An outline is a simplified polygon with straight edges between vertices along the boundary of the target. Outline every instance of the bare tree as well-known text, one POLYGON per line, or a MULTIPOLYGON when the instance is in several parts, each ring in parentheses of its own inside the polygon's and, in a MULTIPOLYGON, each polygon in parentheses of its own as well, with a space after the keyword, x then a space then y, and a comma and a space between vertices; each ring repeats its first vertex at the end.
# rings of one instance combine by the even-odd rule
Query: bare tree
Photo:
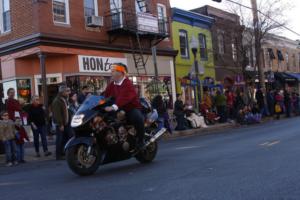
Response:
MULTIPOLYGON (((247 61, 245 61, 246 57, 246 52, 253 52, 253 55, 257 54, 255 63, 252 63, 254 67, 260 68, 261 45, 268 34, 281 34, 282 28, 288 24, 288 19, 286 13, 292 8, 292 4, 288 1, 284 0, 258 0, 257 10, 258 12, 258 24, 256 27, 258 30, 255 38, 255 25, 253 22, 253 11, 249 0, 240 0, 235 3, 227 1, 227 7, 228 11, 240 16, 240 21, 241 25, 245 27, 242 31, 243 39, 243 44, 239 50, 241 55, 243 55, 243 68, 245 69, 247 61), (254 47, 255 52, 252 51, 255 42, 256 39, 260 45, 254 47)), ((264 82, 260 84, 264 89, 264 82)))

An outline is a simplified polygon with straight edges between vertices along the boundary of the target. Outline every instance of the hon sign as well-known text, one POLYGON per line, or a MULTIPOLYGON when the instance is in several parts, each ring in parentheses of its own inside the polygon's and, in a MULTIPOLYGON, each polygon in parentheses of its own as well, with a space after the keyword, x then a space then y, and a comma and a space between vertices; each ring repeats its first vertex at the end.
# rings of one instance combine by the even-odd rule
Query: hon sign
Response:
POLYGON ((80 55, 78 56, 79 66, 79 71, 81 72, 106 73, 110 73, 111 71, 111 65, 114 63, 122 63, 127 65, 127 59, 125 58, 106 57, 103 57, 87 56, 80 55))

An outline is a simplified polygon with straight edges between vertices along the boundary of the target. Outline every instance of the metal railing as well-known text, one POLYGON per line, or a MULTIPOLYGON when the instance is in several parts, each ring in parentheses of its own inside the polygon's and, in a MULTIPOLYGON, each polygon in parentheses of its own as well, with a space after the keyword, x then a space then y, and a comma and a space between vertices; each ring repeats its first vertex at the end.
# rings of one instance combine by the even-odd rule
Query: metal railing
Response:
POLYGON ((145 23, 145 27, 147 27, 148 25, 149 30, 145 29, 142 29, 143 25, 144 24, 139 24, 138 19, 140 16, 135 12, 126 11, 125 9, 122 9, 118 10, 113 10, 106 15, 105 17, 105 21, 106 27, 108 31, 120 30, 120 29, 128 31, 139 32, 145 34, 151 34, 168 35, 169 33, 169 22, 167 18, 164 18, 160 19, 153 15, 147 13, 146 15, 149 15, 152 22, 153 24, 153 20, 154 18, 157 22, 157 26, 153 25, 153 29, 151 31, 151 25, 145 23))

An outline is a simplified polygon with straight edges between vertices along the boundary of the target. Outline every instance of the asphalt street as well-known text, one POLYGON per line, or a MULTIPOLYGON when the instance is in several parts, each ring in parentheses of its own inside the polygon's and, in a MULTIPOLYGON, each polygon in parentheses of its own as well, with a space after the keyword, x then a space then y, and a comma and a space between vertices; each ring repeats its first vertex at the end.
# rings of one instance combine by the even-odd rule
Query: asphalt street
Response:
POLYGON ((286 120, 274 121, 259 125, 239 128, 223 131, 216 134, 204 136, 195 136, 160 142, 160 148, 156 159, 153 163, 146 165, 140 164, 134 159, 100 167, 95 175, 88 177, 79 177, 70 171, 65 161, 48 161, 29 163, 19 166, 10 168, 0 167, 0 200, 40 200, 86 200, 172 200, 278 200, 296 200, 300 198, 300 117, 286 120))

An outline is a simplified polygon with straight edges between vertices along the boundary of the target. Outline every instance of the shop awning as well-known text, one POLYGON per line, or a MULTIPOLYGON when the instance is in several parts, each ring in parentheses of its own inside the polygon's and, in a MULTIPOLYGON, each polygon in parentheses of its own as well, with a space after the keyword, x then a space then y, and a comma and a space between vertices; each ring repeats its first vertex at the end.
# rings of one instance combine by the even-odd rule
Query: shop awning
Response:
POLYGON ((295 78, 299 81, 300 81, 300 74, 298 73, 286 73, 289 75, 295 78))
POLYGON ((280 72, 275 72, 275 79, 276 79, 283 82, 295 82, 299 80, 293 76, 289 75, 288 73, 280 72))

